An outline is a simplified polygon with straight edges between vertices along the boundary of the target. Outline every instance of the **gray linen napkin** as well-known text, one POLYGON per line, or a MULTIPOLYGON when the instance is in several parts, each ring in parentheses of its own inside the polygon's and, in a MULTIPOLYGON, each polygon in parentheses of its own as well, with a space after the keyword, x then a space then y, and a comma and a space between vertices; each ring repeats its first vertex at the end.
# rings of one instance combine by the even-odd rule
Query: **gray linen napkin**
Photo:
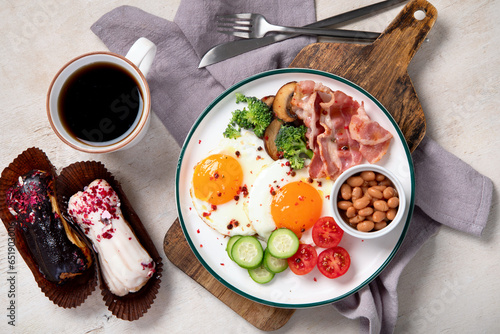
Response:
MULTIPOLYGON (((288 66, 301 48, 315 40, 309 37, 295 38, 262 48, 202 69, 197 69, 201 56, 212 46, 232 39, 214 30, 214 15, 221 13, 256 12, 265 13, 273 23, 288 24, 292 15, 295 25, 304 25, 315 21, 314 0, 257 0, 253 1, 241 0, 206 1, 192 0, 183 0, 173 22, 154 16, 136 8, 127 6, 119 7, 106 14, 90 28, 106 45, 113 52, 125 54, 135 40, 143 36, 153 41, 158 47, 157 56, 148 75, 152 96, 152 108, 175 139, 181 145, 196 118, 216 97, 233 84, 249 76, 266 70, 288 66)), ((492 197, 492 182, 428 138, 424 139, 413 155, 416 177, 416 206, 408 233, 399 251, 384 271, 371 283, 359 292, 334 304, 335 308, 346 317, 361 320, 361 333, 390 333, 394 330, 398 313, 397 286, 400 275, 405 266, 428 239, 437 232, 442 224, 478 237, 486 225, 492 197), (454 184, 454 198, 443 193, 443 184, 454 184)))

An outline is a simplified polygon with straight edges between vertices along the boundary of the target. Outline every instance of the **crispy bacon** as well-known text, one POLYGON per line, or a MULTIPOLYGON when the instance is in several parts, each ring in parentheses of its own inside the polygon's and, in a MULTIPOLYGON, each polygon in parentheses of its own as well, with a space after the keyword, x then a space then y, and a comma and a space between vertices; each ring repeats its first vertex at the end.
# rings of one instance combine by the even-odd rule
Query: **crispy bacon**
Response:
POLYGON ((297 83, 292 103, 292 107, 298 118, 302 120, 308 129, 306 133, 309 148, 313 150, 314 155, 309 166, 309 173, 312 178, 328 177, 335 179, 345 170, 362 162, 363 158, 372 163, 378 161, 387 152, 392 136, 388 131, 384 129, 376 122, 372 121, 366 113, 363 104, 360 104, 351 97, 340 91, 333 91, 321 83, 308 80, 297 83))
POLYGON ((380 160, 387 151, 392 137, 391 133, 385 129, 376 122, 371 120, 368 115, 367 115, 363 105, 357 110, 357 115, 353 116, 349 126, 349 130, 353 138, 360 143, 360 151, 369 163, 374 163, 380 160))

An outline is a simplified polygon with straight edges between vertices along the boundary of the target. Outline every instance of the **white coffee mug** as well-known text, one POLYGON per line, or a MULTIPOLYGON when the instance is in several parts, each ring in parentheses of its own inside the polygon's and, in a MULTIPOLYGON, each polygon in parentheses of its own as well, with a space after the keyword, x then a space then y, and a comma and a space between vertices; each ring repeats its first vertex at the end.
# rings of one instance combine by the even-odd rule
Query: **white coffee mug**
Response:
POLYGON ((156 53, 156 45, 147 39, 142 37, 133 44, 125 57, 111 52, 93 52, 82 55, 71 60, 62 67, 53 79, 48 91, 46 108, 49 122, 56 135, 65 143, 75 149, 90 153, 106 153, 124 149, 133 146, 143 138, 150 123, 151 101, 149 86, 145 78, 150 68, 156 53), (110 126, 109 120, 103 119, 96 121, 96 127, 88 131, 89 135, 85 139, 80 136, 75 136, 62 119, 61 115, 60 100, 63 88, 72 75, 79 70, 86 67, 103 63, 118 68, 132 78, 136 82, 139 93, 142 99, 142 108, 138 106, 138 111, 132 125, 123 133, 117 137, 109 140, 100 140, 99 131, 106 131, 110 126))

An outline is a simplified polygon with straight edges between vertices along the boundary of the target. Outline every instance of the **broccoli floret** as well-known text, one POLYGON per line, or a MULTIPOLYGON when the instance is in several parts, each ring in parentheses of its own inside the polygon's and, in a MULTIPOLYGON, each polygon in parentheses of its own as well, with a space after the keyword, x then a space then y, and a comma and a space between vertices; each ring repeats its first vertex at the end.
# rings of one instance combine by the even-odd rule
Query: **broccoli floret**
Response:
POLYGON ((289 125, 283 125, 280 129, 275 140, 276 146, 279 152, 282 152, 284 158, 288 159, 292 168, 295 169, 300 169, 304 167, 305 159, 308 158, 312 159, 313 155, 313 151, 308 148, 305 135, 307 127, 303 125, 297 127, 289 125))
POLYGON ((232 139, 235 139, 241 136, 240 130, 236 128, 231 124, 229 124, 223 133, 224 137, 232 139))
POLYGON ((272 113, 269 107, 261 100, 254 97, 247 97, 240 93, 236 93, 236 103, 245 102, 248 104, 247 108, 239 109, 234 111, 230 122, 224 132, 225 137, 234 139, 240 137, 240 130, 242 129, 252 130, 256 136, 262 138, 267 127, 270 123, 272 119, 272 113))

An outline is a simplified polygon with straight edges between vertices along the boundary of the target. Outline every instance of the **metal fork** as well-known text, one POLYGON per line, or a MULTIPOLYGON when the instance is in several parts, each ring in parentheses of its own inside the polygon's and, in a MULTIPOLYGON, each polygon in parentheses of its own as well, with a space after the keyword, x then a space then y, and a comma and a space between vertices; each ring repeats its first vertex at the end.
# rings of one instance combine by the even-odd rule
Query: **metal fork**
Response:
POLYGON ((338 29, 307 28, 303 27, 289 27, 270 24, 263 15, 251 13, 242 13, 240 14, 217 15, 216 20, 219 32, 243 38, 259 38, 263 37, 270 32, 277 32, 289 34, 296 34, 315 35, 354 39, 373 40, 377 39, 380 34, 373 32, 338 29))

